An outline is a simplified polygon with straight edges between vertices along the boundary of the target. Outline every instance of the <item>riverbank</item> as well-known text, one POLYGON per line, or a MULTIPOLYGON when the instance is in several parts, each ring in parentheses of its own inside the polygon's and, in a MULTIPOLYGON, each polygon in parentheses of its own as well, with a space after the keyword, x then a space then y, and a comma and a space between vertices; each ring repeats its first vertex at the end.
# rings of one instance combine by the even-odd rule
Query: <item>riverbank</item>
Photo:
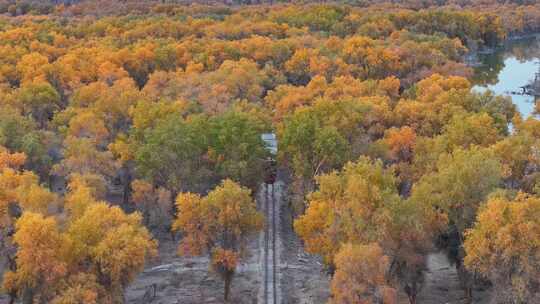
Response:
POLYGON ((508 49, 513 47, 517 43, 524 42, 522 41, 538 40, 540 37, 540 32, 534 32, 536 33, 519 34, 511 35, 507 37, 505 41, 501 44, 494 47, 490 47, 484 46, 478 49, 477 47, 473 46, 468 46, 470 51, 463 56, 462 61, 468 66, 472 68, 476 68, 482 66, 483 62, 482 62, 481 58, 486 56, 493 55, 499 52, 503 52, 508 49))

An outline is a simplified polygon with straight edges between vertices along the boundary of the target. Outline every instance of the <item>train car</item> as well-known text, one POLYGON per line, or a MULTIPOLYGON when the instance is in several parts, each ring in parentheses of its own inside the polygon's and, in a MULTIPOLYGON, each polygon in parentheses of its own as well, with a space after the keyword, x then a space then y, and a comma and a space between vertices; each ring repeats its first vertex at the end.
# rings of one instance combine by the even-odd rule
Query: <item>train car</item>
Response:
POLYGON ((275 133, 266 133, 261 135, 261 137, 265 144, 266 148, 269 152, 270 156, 265 160, 265 164, 264 168, 265 172, 265 184, 274 184, 277 178, 277 164, 276 160, 277 150, 277 139, 275 133))

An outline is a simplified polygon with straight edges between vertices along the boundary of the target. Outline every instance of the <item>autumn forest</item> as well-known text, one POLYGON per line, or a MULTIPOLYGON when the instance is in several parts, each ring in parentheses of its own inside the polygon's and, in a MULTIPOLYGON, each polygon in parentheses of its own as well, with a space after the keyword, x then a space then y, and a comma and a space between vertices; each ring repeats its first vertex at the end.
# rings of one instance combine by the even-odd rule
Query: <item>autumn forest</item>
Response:
POLYGON ((465 59, 477 53, 493 51, 510 39, 540 33, 540 3, 532 0, 358 0, 329 2, 100 0, 60 1, 0 0, 0 303, 47 304, 187 303, 330 304, 540 304, 540 119, 520 114, 511 97, 475 89, 474 64, 465 59), (437 270, 428 264, 435 252, 446 259, 459 287, 443 287, 460 297, 456 303, 443 293, 437 302, 426 298, 437 270), (270 150, 263 134, 276 138, 277 152, 270 150))

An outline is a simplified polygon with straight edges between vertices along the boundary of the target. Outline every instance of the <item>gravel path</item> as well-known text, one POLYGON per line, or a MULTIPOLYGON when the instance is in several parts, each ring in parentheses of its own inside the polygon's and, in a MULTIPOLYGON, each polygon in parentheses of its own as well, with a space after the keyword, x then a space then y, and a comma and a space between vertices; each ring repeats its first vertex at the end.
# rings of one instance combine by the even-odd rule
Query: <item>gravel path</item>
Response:
MULTIPOLYGON (((441 252, 432 253, 428 255, 428 270, 426 274, 426 283, 417 300, 419 304, 464 304, 465 302, 464 293, 460 286, 456 269, 454 265, 451 265, 445 253, 441 251, 441 252)), ((485 304, 489 303, 489 290, 483 290, 476 288, 473 293, 473 304, 485 304)))

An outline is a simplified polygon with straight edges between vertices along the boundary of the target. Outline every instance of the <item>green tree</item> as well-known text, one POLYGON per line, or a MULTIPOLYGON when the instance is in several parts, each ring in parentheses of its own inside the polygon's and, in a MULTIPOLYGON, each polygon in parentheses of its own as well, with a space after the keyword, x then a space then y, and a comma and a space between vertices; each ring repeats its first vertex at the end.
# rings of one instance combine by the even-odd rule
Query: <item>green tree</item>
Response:
POLYGON ((472 298, 472 276, 464 269, 462 261, 464 256, 462 248, 464 232, 473 225, 478 209, 481 204, 491 192, 501 185, 503 170, 500 162, 489 149, 484 149, 474 146, 468 150, 456 149, 450 154, 443 154, 438 161, 436 171, 425 175, 413 187, 410 199, 418 203, 443 212, 448 217, 448 224, 447 235, 449 239, 449 252, 456 262, 457 269, 468 299, 472 298))
POLYGON ((52 119, 54 112, 61 108, 61 101, 60 96, 53 86, 52 86, 47 82, 32 82, 22 86, 17 96, 23 107, 25 114, 31 114, 42 129, 46 126, 48 121, 52 119))
POLYGON ((155 184, 179 192, 183 190, 201 192, 212 184, 210 165, 206 154, 209 146, 209 126, 207 116, 191 116, 186 119, 179 116, 171 115, 158 122, 154 128, 144 130, 142 141, 136 143, 134 156, 136 171, 142 176, 150 180, 155 184))
POLYGON ((216 174, 222 179, 228 178, 248 187, 255 191, 262 180, 264 168, 264 162, 268 154, 264 143, 261 138, 261 134, 268 129, 267 124, 258 117, 250 113, 234 110, 231 110, 210 119, 211 129, 209 148, 209 155, 214 164, 216 174))
MULTIPOLYGON (((359 126, 363 121, 363 113, 368 111, 369 107, 355 101, 343 101, 335 102, 325 99, 320 99, 312 106, 299 108, 291 115, 285 118, 283 122, 278 126, 278 139, 280 158, 290 166, 296 179, 300 182, 300 193, 302 197, 313 189, 313 177, 339 167, 352 158, 356 145, 356 140, 360 141, 366 137, 365 130, 359 126)), ((301 205, 300 211, 304 210, 301 205)))
POLYGON ((1 145, 13 151, 17 151, 24 152, 27 156, 25 167, 34 171, 40 175, 44 180, 47 175, 52 165, 52 158, 49 154, 48 151, 55 142, 55 135, 51 132, 40 130, 32 118, 24 116, 14 108, 9 106, 0 106, 0 145, 1 145))

